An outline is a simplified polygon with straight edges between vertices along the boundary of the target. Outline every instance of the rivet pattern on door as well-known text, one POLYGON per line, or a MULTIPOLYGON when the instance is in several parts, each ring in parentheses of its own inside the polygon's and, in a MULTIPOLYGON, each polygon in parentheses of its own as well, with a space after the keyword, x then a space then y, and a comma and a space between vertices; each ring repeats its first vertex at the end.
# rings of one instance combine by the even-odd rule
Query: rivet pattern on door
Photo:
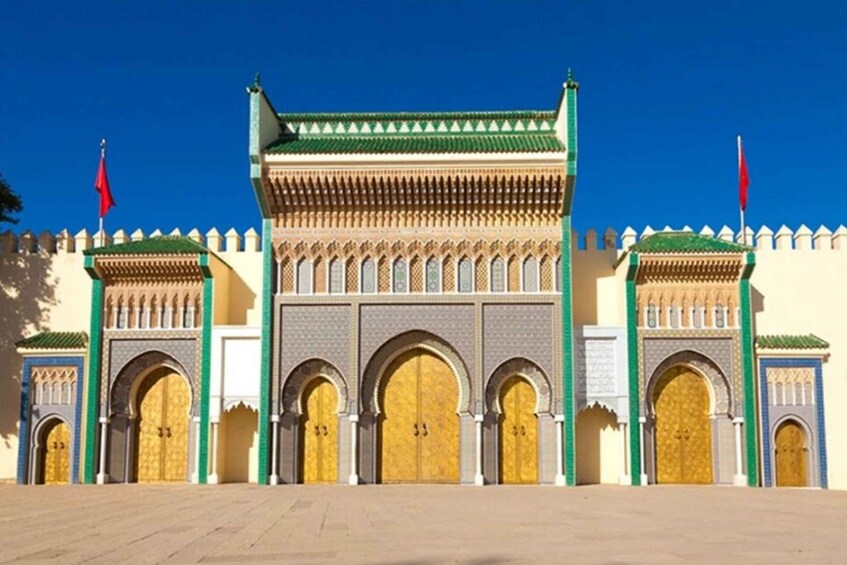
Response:
POLYGON ((137 442, 138 447, 137 470, 137 481, 142 482, 174 482, 187 480, 188 466, 188 436, 190 392, 186 383, 180 375, 169 372, 156 372, 146 378, 139 388, 138 393, 139 416, 137 442))
POLYGON ((808 454, 805 445, 805 433, 797 422, 789 420, 780 425, 776 433, 775 449, 776 487, 808 487, 806 463, 808 454))
POLYGON ((43 484, 67 484, 69 480, 69 465, 70 433, 68 424, 57 420, 47 432, 44 445, 43 474, 43 484))
POLYGON ((451 368, 438 357, 422 350, 413 350, 398 357, 386 372, 380 392, 380 431, 381 453, 379 465, 381 481, 385 483, 410 482, 459 483, 459 421, 456 409, 458 398, 458 386, 451 368))
POLYGON ((338 421, 337 414, 338 395, 334 385, 324 378, 317 378, 308 383, 303 393, 302 403, 304 410, 301 426, 301 443, 303 447, 302 468, 303 483, 332 483, 337 482, 338 421))
POLYGON ((525 378, 515 375, 502 384, 500 394, 500 404, 502 411, 500 422, 500 475, 502 484, 533 484, 538 482, 538 460, 537 417, 534 413, 536 401, 535 390, 525 378))
POLYGON ((712 467, 711 422, 709 416, 709 392, 704 379, 686 368, 672 368, 661 376, 655 391, 656 437, 656 464, 657 482, 661 484, 677 483, 698 484, 709 484, 713 482, 712 467))

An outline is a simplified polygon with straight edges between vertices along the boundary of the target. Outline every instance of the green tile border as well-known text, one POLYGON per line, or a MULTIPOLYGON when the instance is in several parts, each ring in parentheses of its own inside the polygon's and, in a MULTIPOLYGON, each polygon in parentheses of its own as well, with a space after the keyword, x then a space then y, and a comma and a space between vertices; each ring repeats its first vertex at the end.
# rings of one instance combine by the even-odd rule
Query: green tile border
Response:
POLYGON ((259 425, 259 472, 258 483, 262 485, 268 484, 269 466, 269 419, 270 397, 271 363, 272 319, 272 268, 273 254, 271 220, 264 219, 262 225, 262 275, 263 279, 262 290, 261 362, 260 396, 258 421, 259 425))
POLYGON ((95 480, 95 463, 97 459, 97 445, 98 411, 101 364, 103 282, 95 268, 93 257, 87 255, 84 259, 84 268, 92 280, 92 287, 90 317, 88 355, 88 374, 86 381, 88 386, 86 391, 78 391, 78 394, 86 394, 86 414, 84 435, 85 439, 85 447, 83 472, 81 481, 86 484, 93 484, 95 480))
POLYGON ((214 281, 209 265, 209 255, 199 255, 199 264, 204 277, 203 288, 203 308, 201 346, 201 366, 200 415, 198 445, 199 453, 197 475, 199 484, 206 484, 208 479, 208 468, 209 458, 208 454, 209 432, 210 390, 212 343, 212 329, 214 321, 213 299, 214 281))
POLYGON ((569 486, 575 485, 575 439, 574 360, 572 296, 572 233, 570 216, 563 216, 561 220, 562 237, 561 250, 561 302, 563 363, 563 424, 564 428, 563 439, 564 443, 565 483, 569 486))
POLYGON ((758 486, 759 482, 758 457, 758 441, 756 412, 755 363, 753 349, 753 327, 750 282, 750 278, 756 263, 754 252, 748 252, 745 257, 745 261, 739 285, 741 320, 741 334, 742 368, 744 387, 745 448, 746 452, 746 467, 748 486, 758 486))
POLYGON ((626 290, 627 334, 629 397, 630 472, 631 484, 635 486, 641 486, 640 408, 638 374, 638 344, 636 286, 636 277, 639 265, 639 258, 637 253, 630 253, 626 277, 626 290))

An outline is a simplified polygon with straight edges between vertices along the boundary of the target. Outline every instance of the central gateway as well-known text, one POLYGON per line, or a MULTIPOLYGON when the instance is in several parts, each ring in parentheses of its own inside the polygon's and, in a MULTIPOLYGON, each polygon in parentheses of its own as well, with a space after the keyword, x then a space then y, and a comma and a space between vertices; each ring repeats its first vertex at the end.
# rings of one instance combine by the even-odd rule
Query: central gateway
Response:
POLYGON ((160 369, 149 376, 141 383, 138 393, 140 418, 137 441, 138 448, 137 467, 137 482, 183 482, 187 480, 188 470, 188 418, 190 402, 190 392, 184 378, 168 369, 160 369))
POLYGON ((458 398, 458 384, 452 370, 443 360, 423 349, 415 349, 399 356, 387 369, 380 391, 380 405, 382 409, 379 421, 380 443, 381 447, 379 467, 381 483, 458 483, 460 476, 459 453, 459 419, 456 409, 458 398))

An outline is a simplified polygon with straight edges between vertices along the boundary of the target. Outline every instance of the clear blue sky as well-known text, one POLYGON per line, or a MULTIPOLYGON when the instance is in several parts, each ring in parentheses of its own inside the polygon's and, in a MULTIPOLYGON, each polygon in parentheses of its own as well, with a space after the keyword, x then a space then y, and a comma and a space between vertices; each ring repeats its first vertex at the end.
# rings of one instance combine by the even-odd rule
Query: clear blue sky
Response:
POLYGON ((150 2, 6 3, 0 35, 0 171, 25 200, 19 229, 97 229, 97 196, 93 188, 101 135, 109 138, 109 177, 118 206, 106 217, 108 229, 247 228, 260 222, 248 175, 246 86, 260 70, 262 83, 278 111, 344 111, 546 109, 554 107, 569 66, 579 81, 579 167, 574 215, 575 227, 665 226, 738 225, 735 135, 742 133, 752 181, 748 224, 830 226, 847 223, 845 184, 847 174, 847 10, 843 2, 669 2, 647 6, 639 2, 511 2, 429 1, 375 2, 150 2))

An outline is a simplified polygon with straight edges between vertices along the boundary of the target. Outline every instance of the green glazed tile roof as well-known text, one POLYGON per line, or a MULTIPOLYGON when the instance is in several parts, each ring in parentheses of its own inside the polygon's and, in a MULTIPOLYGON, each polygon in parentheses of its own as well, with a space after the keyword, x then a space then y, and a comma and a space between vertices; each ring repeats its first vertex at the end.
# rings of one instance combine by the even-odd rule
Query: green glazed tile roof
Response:
POLYGON ((733 253, 741 253, 753 250, 749 247, 715 238, 688 232, 658 232, 647 237, 631 247, 631 251, 648 254, 653 253, 657 254, 694 253, 710 254, 733 253))
POLYGON ((492 135, 440 135, 432 136, 424 135, 417 137, 406 136, 342 137, 323 136, 296 138, 283 138, 271 144, 264 150, 268 153, 279 154, 355 154, 359 153, 378 154, 413 153, 503 153, 526 152, 562 152, 565 148, 555 135, 550 134, 514 135, 492 135))
POLYGON ((556 111, 522 111, 458 112, 338 113, 291 113, 277 114, 282 133, 280 138, 265 148, 265 152, 277 154, 344 154, 367 153, 380 154, 403 153, 503 153, 526 152, 562 152, 566 149, 555 133, 556 111))
POLYGON ((134 241, 85 250, 83 254, 97 256, 158 254, 162 255, 207 254, 208 250, 202 245, 187 237, 179 236, 158 236, 148 238, 138 241, 134 241))
POLYGON ((812 334, 806 335, 762 335, 756 337, 756 343, 757 347, 765 349, 825 349, 829 348, 829 343, 818 337, 812 334))
POLYGON ((87 335, 83 332, 42 332, 35 335, 17 342, 16 346, 21 349, 85 349, 87 342, 87 335))

